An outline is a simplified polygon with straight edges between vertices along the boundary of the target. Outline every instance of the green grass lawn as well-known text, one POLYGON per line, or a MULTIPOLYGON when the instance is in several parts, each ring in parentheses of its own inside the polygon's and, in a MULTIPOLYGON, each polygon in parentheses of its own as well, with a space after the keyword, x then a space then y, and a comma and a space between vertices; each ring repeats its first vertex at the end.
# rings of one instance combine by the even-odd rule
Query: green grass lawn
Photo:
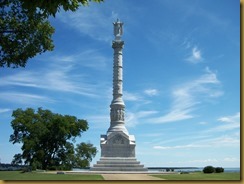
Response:
POLYGON ((22 173, 19 171, 0 171, 0 180, 104 180, 102 176, 101 175, 89 174, 56 174, 42 173, 34 172, 26 173, 22 173))
MULTIPOLYGON (((95 174, 55 174, 47 173, 43 172, 43 173, 38 172, 22 173, 19 171, 0 171, 0 180, 11 180, 9 181, 18 180, 44 180, 48 181, 53 180, 104 180, 104 179, 101 175, 95 174)), ((168 180, 240 180, 240 173, 223 173, 205 174, 201 172, 193 172, 195 173, 187 174, 165 174, 159 175, 151 174, 151 176, 162 178, 168 180)))
POLYGON ((221 173, 205 174, 201 172, 193 172, 195 173, 185 174, 172 174, 154 175, 150 175, 152 176, 162 178, 168 180, 240 180, 240 173, 221 173))

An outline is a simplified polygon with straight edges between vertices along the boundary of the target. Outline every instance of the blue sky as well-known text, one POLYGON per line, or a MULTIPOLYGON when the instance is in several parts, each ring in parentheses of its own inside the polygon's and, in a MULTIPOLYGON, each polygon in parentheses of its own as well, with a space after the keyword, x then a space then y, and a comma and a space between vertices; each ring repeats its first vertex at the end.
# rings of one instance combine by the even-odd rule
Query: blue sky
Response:
MULTIPOLYGON (((10 125, 12 111, 18 108, 38 108, 49 109, 56 113, 73 115, 79 118, 88 120, 90 129, 75 142, 90 141, 100 150, 99 140, 100 135, 106 133, 110 123, 109 116, 110 105, 112 98, 112 73, 113 51, 111 45, 113 38, 113 23, 118 17, 124 24, 124 33, 122 38, 125 42, 123 53, 124 80, 123 87, 124 93, 123 98, 126 105, 126 126, 130 134, 135 135, 136 139, 136 156, 139 161, 146 166, 198 166, 202 167, 209 165, 227 167, 240 167, 240 16, 240 4, 238 0, 154 0, 150 1, 124 0, 105 0, 104 3, 97 4, 93 3, 88 7, 82 7, 76 12, 62 12, 50 19, 56 30, 53 38, 55 45, 55 50, 38 56, 30 60, 25 68, 12 69, 6 68, 1 68, 0 77, 0 158, 2 163, 11 162, 13 155, 20 152, 22 146, 9 143, 9 137, 13 130, 10 125)), ((99 151, 92 164, 101 158, 99 151)))

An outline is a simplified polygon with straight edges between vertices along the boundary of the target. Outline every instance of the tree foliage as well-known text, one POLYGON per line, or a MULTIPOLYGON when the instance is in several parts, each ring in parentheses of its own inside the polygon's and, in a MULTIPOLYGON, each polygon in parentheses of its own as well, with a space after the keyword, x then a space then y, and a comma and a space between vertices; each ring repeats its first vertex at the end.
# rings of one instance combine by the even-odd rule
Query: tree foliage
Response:
MULTIPOLYGON (((26 110, 18 109, 13 112, 12 117, 14 118, 11 123, 11 125, 14 131, 12 135, 10 135, 10 140, 13 144, 18 143, 22 143, 22 151, 21 158, 26 162, 24 163, 33 167, 33 168, 46 169, 60 168, 61 169, 69 169, 74 166, 78 166, 82 167, 89 166, 89 163, 96 154, 97 150, 92 144, 88 143, 84 143, 78 144, 76 150, 72 142, 74 142, 76 137, 82 135, 80 134, 88 129, 88 124, 86 120, 77 119, 77 118, 73 116, 56 114, 48 110, 44 110, 39 107, 36 113, 32 108, 27 108, 26 110)), ((20 156, 15 156, 17 161, 20 156)))
MULTIPOLYGON (((23 4, 23 8, 28 9, 30 13, 33 13, 39 11, 43 13, 41 14, 45 16, 49 16, 51 15, 55 17, 56 13, 62 9, 65 11, 76 11, 81 5, 85 6, 89 5, 89 3, 91 0, 68 0, 70 1, 64 0, 42 0, 34 1, 24 0, 20 0, 23 4)), ((94 2, 101 2, 104 0, 92 0, 94 2)))
POLYGON ((28 15, 28 11, 22 8, 20 1, 16 0, 6 1, 0 3, 0 67, 6 66, 9 67, 24 67, 28 59, 33 57, 44 52, 53 50, 54 46, 51 37, 54 32, 54 28, 50 24, 41 14, 37 13, 33 13, 32 15, 28 15))
POLYGON ((214 173, 215 172, 215 168, 212 166, 207 166, 203 168, 203 172, 206 173, 214 173))
MULTIPOLYGON (((48 0, 37 0, 33 1, 27 0, 5 0, 0 2, 0 67, 25 67, 28 60, 39 54, 49 51, 53 50, 54 46, 52 36, 54 32, 54 28, 49 24, 48 18, 50 15, 55 16, 58 11, 63 10, 67 11, 69 10, 73 11, 77 10, 79 6, 84 5, 88 5, 91 0, 48 0)), ((95 2, 100 2, 104 0, 92 0, 95 2)))
POLYGON ((220 173, 224 172, 224 168, 220 167, 216 167, 215 170, 216 173, 220 173))
POLYGON ((15 154, 11 164, 16 165, 22 165, 22 155, 20 154, 15 154))
POLYGON ((207 166, 203 168, 203 172, 206 173, 220 173, 224 172, 224 168, 220 167, 207 166))

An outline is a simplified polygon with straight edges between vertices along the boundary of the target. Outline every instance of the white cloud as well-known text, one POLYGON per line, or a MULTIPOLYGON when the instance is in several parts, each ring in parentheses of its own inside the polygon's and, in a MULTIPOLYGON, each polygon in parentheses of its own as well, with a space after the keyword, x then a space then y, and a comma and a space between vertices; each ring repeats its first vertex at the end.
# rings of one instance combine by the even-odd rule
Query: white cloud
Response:
POLYGON ((147 89, 143 91, 145 92, 144 93, 148 95, 149 96, 154 96, 158 94, 158 90, 156 89, 147 89))
POLYGON ((220 146, 230 146, 239 145, 240 141, 238 138, 228 137, 222 137, 218 138, 214 140, 213 140, 211 144, 213 145, 220 146))
POLYGON ((193 163, 209 163, 218 162, 218 160, 216 159, 204 159, 200 160, 191 160, 186 162, 193 163))
POLYGON ((241 160, 239 158, 233 157, 227 157, 223 159, 223 161, 228 162, 239 162, 241 160))
POLYGON ((181 165, 183 166, 188 165, 192 165, 194 166, 199 165, 199 167, 202 167, 208 165, 213 165, 213 164, 217 166, 223 166, 224 163, 224 167, 238 167, 241 160, 235 157, 227 157, 223 159, 221 158, 215 159, 217 158, 207 158, 201 159, 187 160, 173 161, 169 162, 169 164, 173 164, 178 166, 181 165))
POLYGON ((195 116, 188 114, 189 110, 184 110, 186 111, 180 110, 174 110, 169 113, 163 116, 156 118, 152 118, 150 121, 154 123, 165 123, 177 121, 189 119, 193 118, 195 116))
POLYGON ((207 123, 209 122, 201 121, 203 122, 199 122, 198 124, 203 125, 209 124, 207 123))
POLYGON ((99 52, 98 50, 92 49, 88 49, 81 52, 73 54, 68 55, 64 55, 60 54, 52 56, 52 57, 48 59, 51 60, 55 61, 55 64, 59 63, 60 65, 64 63, 65 61, 68 65, 65 67, 73 67, 73 65, 79 66, 86 67, 97 70, 102 70, 107 69, 107 64, 110 62, 111 58, 106 57, 99 52))
POLYGON ((232 116, 227 116, 221 117, 217 120, 225 123, 239 124, 240 122, 240 112, 236 113, 236 114, 232 116))
POLYGON ((205 100, 210 98, 214 98, 218 97, 224 93, 216 88, 220 87, 219 86, 220 82, 217 78, 217 77, 216 73, 212 72, 208 67, 205 70, 205 74, 204 74, 197 79, 194 80, 176 87, 171 93, 172 97, 173 97, 173 101, 170 112, 160 117, 154 118, 151 119, 151 122, 158 123, 164 123, 183 120, 194 118, 194 116, 192 113, 197 107, 197 105, 201 103, 205 100), (217 95, 211 95, 213 94, 219 94, 217 95))
POLYGON ((142 99, 143 98, 139 95, 135 93, 129 93, 131 92, 124 91, 123 94, 123 99, 126 101, 141 101, 142 99))
POLYGON ((5 109, 0 108, 0 113, 3 113, 11 111, 11 109, 3 108, 5 109))
POLYGON ((109 120, 109 115, 95 115, 93 116, 86 116, 86 118, 89 122, 96 123, 109 123, 110 119, 109 120))
POLYGON ((117 12, 112 11, 111 14, 106 14, 106 12, 103 12, 101 8, 92 4, 89 8, 87 7, 82 7, 78 10, 74 12, 69 13, 65 12, 61 13, 57 18, 61 21, 67 25, 72 27, 83 34, 87 35, 94 39, 102 41, 110 42, 112 39, 112 33, 113 31, 111 27, 112 27, 112 23, 118 16, 117 12))
POLYGON ((126 112, 125 122, 126 126, 130 127, 134 127, 135 126, 139 123, 141 122, 141 118, 145 118, 157 113, 159 112, 156 111, 140 111, 135 113, 131 112, 126 112))
POLYGON ((19 86, 24 87, 23 89, 33 88, 70 93, 81 95, 94 98, 99 96, 97 93, 99 87, 100 89, 103 84, 97 83, 93 84, 90 80, 94 79, 88 75, 90 74, 81 73, 83 74, 79 74, 73 71, 77 69, 77 65, 81 65, 92 68, 97 70, 102 68, 106 68, 107 59, 97 52, 92 50, 88 50, 78 54, 66 56, 53 56, 46 59, 52 61, 46 68, 35 71, 28 71, 24 70, 19 72, 12 75, 7 76, 3 77, 3 82, 0 83, 0 86, 19 86), (64 65, 64 61, 66 61, 64 65))
POLYGON ((184 145, 170 146, 155 146, 152 148, 156 149, 160 149, 164 150, 169 149, 182 149, 195 148, 199 148, 206 147, 206 145, 199 145, 187 144, 189 145, 184 145))
POLYGON ((11 92, 2 92, 4 93, 0 93, 0 99, 13 103, 26 104, 33 104, 46 102, 48 103, 52 103, 55 101, 45 96, 30 94, 25 93, 11 92))
MULTIPOLYGON (((146 134, 141 135, 144 137, 160 137, 165 133, 148 133, 146 134)), ((150 143, 152 142, 147 142, 150 143)))
POLYGON ((229 131, 237 129, 240 129, 240 112, 239 112, 234 115, 230 116, 225 116, 218 118, 218 121, 223 123, 225 123, 210 129, 205 132, 218 132, 229 131))
POLYGON ((187 58, 185 59, 188 61, 195 64, 201 62, 203 60, 201 50, 200 50, 195 46, 194 46, 191 51, 191 55, 187 58))
MULTIPOLYGON (((240 140, 238 137, 226 136, 219 136, 221 137, 206 139, 208 138, 201 139, 203 140, 198 140, 194 142, 188 144, 169 146, 161 146, 160 143, 154 146, 153 145, 153 149, 165 150, 178 149, 185 149, 202 148, 214 148, 235 147, 239 147, 240 145, 240 140)), ((179 142, 178 140, 177 142, 179 142)))
POLYGON ((24 71, 12 76, 5 77, 5 82, 1 84, 0 85, 5 85, 5 86, 9 85, 16 86, 29 87, 43 89, 47 90, 65 92, 74 93, 78 94, 92 97, 95 96, 94 91, 93 92, 94 87, 90 84, 83 82, 78 83, 78 79, 82 80, 83 76, 75 76, 71 74, 67 74, 70 72, 60 69, 56 69, 50 70, 50 69, 43 72, 43 71, 28 72, 24 71))

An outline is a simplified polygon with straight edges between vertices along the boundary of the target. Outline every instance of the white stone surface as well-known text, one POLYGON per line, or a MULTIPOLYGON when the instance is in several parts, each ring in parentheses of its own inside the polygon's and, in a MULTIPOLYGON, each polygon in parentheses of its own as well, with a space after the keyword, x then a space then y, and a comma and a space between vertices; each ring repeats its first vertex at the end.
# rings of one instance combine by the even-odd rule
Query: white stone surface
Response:
POLYGON ((100 141, 101 151, 101 159, 91 169, 91 171, 147 171, 147 169, 136 160, 135 155, 135 150, 136 144, 134 135, 129 135, 128 131, 125 126, 125 106, 124 102, 122 98, 123 94, 123 63, 122 50, 124 45, 124 41, 120 40, 123 33, 123 23, 118 20, 114 24, 114 33, 115 39, 112 43, 112 48, 114 49, 113 66, 113 98, 110 107, 110 126, 107 131, 107 135, 101 135, 100 141))

